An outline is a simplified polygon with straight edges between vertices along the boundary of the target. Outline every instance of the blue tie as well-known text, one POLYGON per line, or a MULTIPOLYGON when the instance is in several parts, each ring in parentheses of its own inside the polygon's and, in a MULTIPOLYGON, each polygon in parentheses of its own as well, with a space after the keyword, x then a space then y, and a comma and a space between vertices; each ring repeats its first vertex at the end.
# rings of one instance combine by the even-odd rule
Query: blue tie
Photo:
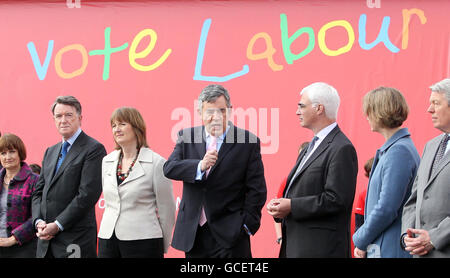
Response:
POLYGON ((63 144, 61 151, 61 153, 58 160, 55 172, 56 173, 61 165, 67 153, 68 148, 70 145, 70 143, 66 141, 63 144))

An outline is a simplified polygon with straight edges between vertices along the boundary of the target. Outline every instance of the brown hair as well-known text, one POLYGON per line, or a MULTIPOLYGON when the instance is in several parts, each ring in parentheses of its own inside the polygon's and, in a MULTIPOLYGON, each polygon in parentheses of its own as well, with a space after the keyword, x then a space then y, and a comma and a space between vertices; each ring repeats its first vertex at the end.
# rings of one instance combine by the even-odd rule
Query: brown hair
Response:
POLYGON ((58 96, 54 102, 51 107, 52 114, 54 114, 54 111, 57 104, 62 104, 71 106, 75 108, 78 115, 81 115, 82 111, 82 108, 80 103, 75 97, 71 96, 58 96))
MULTIPOLYGON (((115 110, 112 114, 110 119, 111 127, 115 121, 124 122, 129 123, 132 127, 137 139, 137 148, 139 149, 142 147, 148 147, 146 136, 146 126, 143 118, 137 109, 130 107, 120 107, 115 110)), ((115 149, 121 149, 121 147, 116 143, 115 149)))
POLYGON ((407 118, 409 112, 409 108, 403 95, 396 89, 388 87, 378 87, 365 95, 363 99, 363 111, 367 116, 372 118, 384 127, 389 128, 395 128, 401 126, 402 124, 407 118))
POLYGON ((6 150, 11 150, 16 149, 18 152, 20 160, 23 161, 26 159, 26 150, 25 146, 23 142, 19 137, 15 135, 10 133, 7 133, 0 137, 0 152, 2 152, 6 150))
POLYGON ((365 175, 367 177, 369 177, 371 172, 372 167, 374 159, 374 157, 373 157, 369 159, 368 159, 364 165, 365 175))
POLYGON ((303 149, 308 147, 309 146, 309 142, 307 141, 303 142, 299 147, 298 150, 298 154, 300 154, 300 153, 303 149))

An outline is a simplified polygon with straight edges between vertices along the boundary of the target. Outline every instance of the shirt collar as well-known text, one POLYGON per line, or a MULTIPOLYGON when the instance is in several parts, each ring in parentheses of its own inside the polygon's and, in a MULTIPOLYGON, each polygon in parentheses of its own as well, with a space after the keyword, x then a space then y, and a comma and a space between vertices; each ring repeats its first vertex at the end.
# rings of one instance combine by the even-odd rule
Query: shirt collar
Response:
POLYGON ((21 169, 17 175, 16 175, 15 179, 19 181, 23 181, 27 179, 28 177, 32 172, 31 168, 24 162, 21 162, 21 169))
POLYGON ((319 140, 323 140, 337 125, 336 121, 335 123, 334 121, 333 123, 324 128, 318 132, 315 136, 319 138, 319 140))
POLYGON ((400 129, 394 134, 384 143, 380 149, 381 153, 382 152, 386 151, 389 147, 401 138, 405 137, 410 136, 410 134, 407 128, 404 128, 400 129))
MULTIPOLYGON (((75 141, 81 133, 82 132, 81 128, 77 128, 79 129, 74 133, 74 135, 67 140, 65 141, 70 142, 69 143, 71 147, 73 145, 75 141)), ((62 144, 63 143, 65 142, 64 137, 62 140, 62 144)))

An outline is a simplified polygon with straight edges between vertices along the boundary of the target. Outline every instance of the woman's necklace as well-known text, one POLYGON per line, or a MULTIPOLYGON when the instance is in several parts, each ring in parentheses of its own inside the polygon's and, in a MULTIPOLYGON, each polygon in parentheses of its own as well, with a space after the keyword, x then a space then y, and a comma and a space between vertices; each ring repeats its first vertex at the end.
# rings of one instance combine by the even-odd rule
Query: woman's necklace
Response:
POLYGON ((14 177, 14 176, 10 178, 9 179, 5 173, 5 175, 3 180, 3 184, 5 185, 9 185, 11 182, 11 181, 14 177))
POLYGON ((7 183, 7 179, 6 174, 3 180, 3 187, 7 189, 8 189, 11 182, 11 178, 7 183))
POLYGON ((137 159, 139 153, 139 149, 134 159, 131 164, 126 173, 122 173, 122 166, 123 152, 121 151, 119 158, 119 162, 117 168, 117 175, 120 180, 123 181, 128 177, 137 159))

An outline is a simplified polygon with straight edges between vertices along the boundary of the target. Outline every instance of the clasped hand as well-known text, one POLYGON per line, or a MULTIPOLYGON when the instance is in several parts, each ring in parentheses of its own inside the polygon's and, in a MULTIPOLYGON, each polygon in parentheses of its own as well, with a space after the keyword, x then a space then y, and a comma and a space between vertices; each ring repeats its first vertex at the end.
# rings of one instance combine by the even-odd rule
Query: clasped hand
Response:
POLYGON ((406 246, 405 250, 409 252, 410 252, 411 255, 417 255, 421 256, 425 255, 433 249, 434 247, 431 242, 431 240, 429 234, 426 230, 420 229, 413 229, 409 228, 411 229, 407 229, 407 236, 404 237, 404 242, 406 246))
POLYGON ((59 228, 56 223, 48 223, 48 224, 44 221, 40 221, 36 226, 38 232, 36 234, 37 237, 42 240, 50 240, 59 232, 59 228))
POLYGON ((291 199, 281 198, 277 198, 271 200, 266 207, 268 213, 275 218, 279 218, 281 219, 286 217, 291 211, 291 199))

